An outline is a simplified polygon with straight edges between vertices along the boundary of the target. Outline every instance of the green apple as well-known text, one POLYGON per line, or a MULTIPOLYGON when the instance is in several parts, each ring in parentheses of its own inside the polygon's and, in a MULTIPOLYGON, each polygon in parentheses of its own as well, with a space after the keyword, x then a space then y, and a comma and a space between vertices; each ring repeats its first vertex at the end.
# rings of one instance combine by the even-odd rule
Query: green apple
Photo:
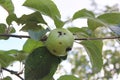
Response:
POLYGON ((58 56, 63 56, 67 55, 67 51, 71 50, 73 45, 74 40, 74 36, 73 35, 69 30, 62 28, 58 28, 56 29, 55 29, 51 31, 50 32, 46 41, 45 44, 48 49, 53 55, 58 56))

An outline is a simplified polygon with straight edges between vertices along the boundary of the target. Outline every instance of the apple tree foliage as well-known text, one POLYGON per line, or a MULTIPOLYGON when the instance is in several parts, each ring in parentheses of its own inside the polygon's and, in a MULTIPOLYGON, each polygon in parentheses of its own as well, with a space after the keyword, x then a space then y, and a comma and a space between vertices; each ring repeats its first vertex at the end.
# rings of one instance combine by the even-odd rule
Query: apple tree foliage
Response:
MULTIPOLYGON (((9 66, 16 61, 24 62, 22 63, 25 64, 24 74, 25 76, 25 80, 54 80, 53 76, 57 69, 59 64, 69 56, 69 54, 66 56, 53 56, 47 49, 44 45, 44 43, 46 39, 46 34, 52 30, 52 26, 49 26, 48 21, 44 19, 44 15, 50 18, 54 22, 55 28, 64 28, 64 25, 68 23, 70 21, 65 21, 61 20, 61 15, 59 11, 59 10, 54 2, 54 0, 26 0, 23 4, 22 6, 24 6, 32 10, 33 10, 33 12, 29 14, 24 14, 20 17, 17 17, 15 12, 14 11, 15 8, 12 2, 12 0, 0 0, 0 4, 8 13, 8 15, 6 19, 6 23, 1 23, 0 21, 0 39, 3 40, 8 40, 11 36, 9 36, 16 32, 15 28, 11 25, 13 21, 17 23, 18 25, 22 25, 22 28, 19 30, 22 31, 27 32, 29 35, 28 39, 23 46, 22 50, 17 50, 13 49, 8 51, 0 50, 0 70, 4 69, 3 70, 9 66)), ((83 27, 79 26, 67 26, 67 28, 74 36, 75 37, 74 42, 76 42, 81 45, 85 49, 87 54, 88 54, 91 65, 93 74, 97 74, 99 72, 104 68, 103 57, 103 48, 104 44, 102 39, 93 40, 89 40, 93 38, 98 38, 99 33, 95 33, 99 28, 104 27, 111 30, 113 36, 119 37, 120 33, 120 25, 119 27, 120 21, 120 13, 118 12, 113 12, 105 13, 97 15, 92 11, 90 11, 86 9, 82 9, 74 13, 70 20, 72 21, 79 19, 87 19, 87 26, 83 27)), ((86 62, 84 62, 85 58, 85 56, 80 58, 80 60, 77 56, 81 53, 74 55, 74 59, 78 60, 78 63, 74 64, 74 66, 79 65, 83 66, 87 64, 90 65, 86 62)), ((82 78, 75 77, 73 73, 72 75, 66 75, 62 76, 57 80, 78 80, 82 78)), ((3 80, 12 80, 10 76, 6 76, 8 77, 3 78, 3 80)), ((106 54, 112 53, 111 52, 111 51, 107 51, 106 54)), ((116 55, 119 55, 119 52, 116 52, 116 55)), ((23 36, 19 37, 22 38, 22 37, 23 36)), ((118 41, 119 43, 119 38, 118 41)))

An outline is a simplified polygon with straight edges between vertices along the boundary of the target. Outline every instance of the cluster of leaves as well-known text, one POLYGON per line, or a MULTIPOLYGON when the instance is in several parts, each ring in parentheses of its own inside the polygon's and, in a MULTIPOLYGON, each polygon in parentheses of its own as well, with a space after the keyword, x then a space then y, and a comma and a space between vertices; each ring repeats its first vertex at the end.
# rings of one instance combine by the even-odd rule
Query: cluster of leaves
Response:
MULTIPOLYGON (((120 71, 119 58, 117 57, 120 57, 119 53, 119 49, 118 44, 116 47, 116 44, 120 41, 116 40, 118 41, 114 40, 105 40, 103 41, 104 47, 105 49, 103 49, 102 53, 103 61, 103 66, 101 71, 97 73, 95 73, 95 72, 91 70, 89 63, 89 60, 87 60, 87 56, 84 54, 84 50, 80 48, 75 49, 74 53, 73 51, 69 58, 68 59, 71 64, 75 66, 72 69, 71 74, 73 74, 79 76, 81 80, 85 79, 86 80, 96 80, 100 79, 105 80, 110 80, 115 78, 116 75, 118 78, 120 71), (80 52, 78 52, 76 54, 76 50, 80 52), (108 49, 105 48, 106 46, 108 49)), ((119 36, 119 28, 120 30, 119 26, 114 26, 116 25, 112 26, 114 25, 110 26, 108 24, 108 27, 102 26, 104 27, 98 27, 94 32, 95 35, 99 37, 104 37, 110 35, 108 36, 112 36, 114 35, 119 36), (111 29, 112 31, 111 33, 110 28, 113 28, 111 29)), ((118 12, 118 10, 117 12, 115 8, 115 12, 113 11, 112 13, 118 12)), ((107 11, 107 10, 105 12, 101 12, 104 13, 107 11)), ((112 8, 111 8, 112 10, 114 9, 112 8)), ((109 12, 110 10, 110 9, 108 10, 109 12)), ((66 72, 68 71, 64 71, 66 72)), ((65 73, 67 74, 69 73, 65 73)))
MULTIPOLYGON (((115 78, 114 75, 118 77, 120 72, 120 64, 119 59, 120 55, 119 53, 119 49, 115 48, 112 48, 117 46, 113 45, 112 46, 111 48, 115 50, 114 51, 110 49, 105 50, 101 53, 103 53, 102 57, 103 55, 103 62, 104 60, 103 66, 101 71, 97 73, 93 72, 90 65, 88 64, 90 63, 87 57, 84 53, 84 50, 80 48, 75 49, 74 53, 73 51, 68 58, 69 63, 71 63, 73 65, 75 66, 71 69, 71 74, 79 76, 79 79, 81 80, 85 79, 86 80, 90 80, 88 79, 92 80, 96 80, 100 79, 105 80, 103 79, 108 80, 115 78), (77 53, 76 51, 77 49, 77 53)), ((110 41, 110 40, 108 41, 107 39, 107 42, 114 43, 114 45, 116 41, 112 41, 114 40, 110 41)), ((68 74, 66 70, 65 72, 67 74, 68 74)), ((64 65, 61 66, 64 67, 64 65)), ((60 71, 62 69, 61 67, 60 71)), ((106 46, 109 47, 111 46, 106 46)))
MULTIPOLYGON (((18 18, 14 12, 14 8, 15 8, 11 0, 1 0, 0 3, 0 4, 8 13, 8 15, 6 19, 7 24, 1 23, 0 24, 0 34, 8 35, 12 33, 15 33, 15 31, 14 27, 11 27, 13 21, 15 21, 18 25, 22 25, 24 26, 20 29, 23 31, 28 32, 29 35, 31 39, 28 39, 24 45, 22 50, 21 51, 15 50, 3 51, 2 49, 0 52, 0 65, 3 67, 7 67, 12 63, 15 61, 24 61, 29 53, 30 53, 35 49, 39 47, 44 46, 42 41, 40 41, 50 29, 50 27, 44 19, 43 16, 47 16, 51 18, 53 21, 57 29, 58 28, 63 28, 66 23, 66 21, 63 21, 62 22, 60 13, 55 3, 51 0, 26 0, 23 5, 33 10, 34 12, 30 14, 27 15, 25 14, 19 18, 18 18), (47 28, 43 27, 46 26, 47 26, 47 28)), ((87 19, 87 24, 88 26, 80 28, 78 27, 68 27, 69 30, 75 35, 77 39, 84 38, 93 38, 97 37, 95 34, 96 29, 103 26, 109 28, 117 36, 119 36, 120 34, 120 29, 119 25, 120 19, 120 13, 107 13, 96 16, 93 12, 85 9, 83 9, 74 13, 71 20, 73 21, 77 19, 81 19, 83 18, 87 19)), ((100 71, 103 65, 102 52, 103 45, 103 41, 101 40, 93 40, 95 41, 85 40, 87 41, 82 41, 78 43, 83 46, 86 50, 90 59, 92 65, 92 69, 94 73, 96 73, 100 71)), ((60 80, 70 80, 70 79, 78 80, 77 78, 73 79, 75 78, 72 76, 64 76, 64 77, 57 79, 60 80)), ((9 37, 7 37, 3 36, 5 37, 0 37, 0 39, 9 39, 9 37)))

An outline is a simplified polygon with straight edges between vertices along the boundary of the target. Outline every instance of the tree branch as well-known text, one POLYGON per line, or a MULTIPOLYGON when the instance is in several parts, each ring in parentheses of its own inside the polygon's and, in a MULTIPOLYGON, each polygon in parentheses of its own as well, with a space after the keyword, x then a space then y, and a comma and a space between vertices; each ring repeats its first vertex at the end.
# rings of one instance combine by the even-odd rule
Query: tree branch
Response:
MULTIPOLYGON (((120 36, 111 36, 109 37, 97 38, 75 38, 75 40, 99 40, 112 39, 119 39, 120 37, 120 36)), ((5 37, 9 37, 22 38, 30 38, 30 36, 24 35, 19 35, 7 34, 0 34, 0 36, 5 37)))
POLYGON ((15 75, 21 79, 22 80, 24 80, 19 74, 18 72, 11 70, 10 70, 6 68, 2 67, 1 69, 2 69, 10 73, 15 75))
POLYGON ((120 37, 120 36, 112 36, 110 37, 98 38, 81 38, 77 39, 77 38, 74 40, 99 40, 112 39, 119 39, 120 37))
POLYGON ((18 35, 6 34, 0 34, 0 36, 5 37, 10 37, 23 38, 30 38, 30 36, 22 35, 18 35))

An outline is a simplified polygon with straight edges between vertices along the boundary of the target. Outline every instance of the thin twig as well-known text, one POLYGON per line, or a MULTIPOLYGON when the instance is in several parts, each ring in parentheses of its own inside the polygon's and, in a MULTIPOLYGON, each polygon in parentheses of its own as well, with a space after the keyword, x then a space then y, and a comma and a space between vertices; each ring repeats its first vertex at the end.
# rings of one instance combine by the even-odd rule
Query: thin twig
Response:
POLYGON ((10 70, 6 68, 2 67, 1 69, 2 69, 9 72, 10 73, 15 75, 21 79, 21 80, 25 80, 18 74, 18 72, 11 70, 10 70))
MULTIPOLYGON (((112 39, 119 39, 120 37, 120 36, 111 36, 109 37, 97 38, 75 38, 75 40, 99 40, 112 39)), ((9 37, 22 38, 30 38, 30 36, 24 35, 19 35, 7 34, 0 34, 0 36, 5 37, 9 37)))
POLYGON ((5 37, 10 37, 23 38, 30 38, 30 36, 24 35, 19 35, 7 34, 0 34, 0 36, 5 37))
POLYGON ((99 40, 112 39, 119 39, 120 37, 120 36, 112 36, 110 37, 98 38, 81 38, 77 39, 77 38, 74 40, 99 40))

